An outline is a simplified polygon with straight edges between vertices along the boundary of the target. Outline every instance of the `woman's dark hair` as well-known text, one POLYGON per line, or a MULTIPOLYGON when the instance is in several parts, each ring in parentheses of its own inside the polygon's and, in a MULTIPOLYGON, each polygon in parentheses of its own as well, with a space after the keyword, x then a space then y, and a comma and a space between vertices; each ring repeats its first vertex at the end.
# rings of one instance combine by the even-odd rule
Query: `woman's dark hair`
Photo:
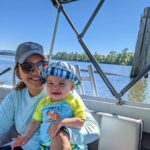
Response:
POLYGON ((15 90, 20 90, 26 87, 26 84, 21 80, 19 72, 19 69, 18 65, 20 64, 17 63, 14 69, 14 73, 20 80, 15 87, 15 90))

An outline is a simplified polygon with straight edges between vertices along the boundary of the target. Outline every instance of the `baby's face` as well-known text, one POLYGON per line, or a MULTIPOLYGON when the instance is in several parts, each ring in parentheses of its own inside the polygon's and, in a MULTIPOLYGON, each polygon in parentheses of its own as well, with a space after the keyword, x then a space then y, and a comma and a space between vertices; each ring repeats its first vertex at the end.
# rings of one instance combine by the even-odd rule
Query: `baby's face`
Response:
POLYGON ((52 101, 58 101, 66 97, 70 92, 71 91, 72 91, 74 87, 73 83, 69 80, 54 76, 50 76, 52 75, 48 76, 46 80, 47 92, 50 97, 51 97, 52 101))

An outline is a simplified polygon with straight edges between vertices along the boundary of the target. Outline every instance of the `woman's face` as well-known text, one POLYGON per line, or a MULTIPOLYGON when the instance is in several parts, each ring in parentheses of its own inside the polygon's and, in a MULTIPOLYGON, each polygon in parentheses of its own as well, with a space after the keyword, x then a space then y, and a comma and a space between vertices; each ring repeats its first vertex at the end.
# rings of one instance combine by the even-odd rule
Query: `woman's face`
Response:
MULTIPOLYGON (((34 68, 33 71, 29 72, 26 72, 24 71, 22 66, 24 65, 19 65, 19 76, 21 79, 26 85, 29 90, 31 96, 34 96, 38 94, 43 88, 43 83, 41 82, 40 75, 40 71, 42 70, 38 69, 38 66, 37 68, 36 63, 43 61, 44 61, 44 58, 41 56, 37 54, 34 54, 30 56, 25 60, 24 64, 25 63, 29 64, 27 63, 33 64, 34 67, 32 68, 34 68)), ((28 68, 28 66, 25 68, 29 69, 30 65, 28 68)))

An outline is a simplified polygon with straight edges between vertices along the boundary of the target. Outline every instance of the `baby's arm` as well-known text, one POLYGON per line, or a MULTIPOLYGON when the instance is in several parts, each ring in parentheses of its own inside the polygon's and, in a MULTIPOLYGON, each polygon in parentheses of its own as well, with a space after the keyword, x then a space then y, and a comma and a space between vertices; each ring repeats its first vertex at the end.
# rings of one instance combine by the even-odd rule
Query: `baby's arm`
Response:
POLYGON ((21 136, 19 135, 15 138, 13 138, 14 142, 11 146, 12 148, 12 150, 16 147, 21 146, 27 143, 34 134, 39 128, 41 123, 40 121, 32 120, 29 124, 27 129, 25 133, 22 135, 21 136))
POLYGON ((83 126, 84 122, 84 120, 83 120, 78 117, 72 117, 74 118, 69 118, 59 119, 54 122, 49 129, 49 134, 50 132, 51 137, 54 137, 60 129, 60 128, 64 126, 74 128, 81 128, 83 126))
POLYGON ((76 117, 72 117, 74 118, 66 118, 61 120, 60 123, 61 127, 64 126, 75 128, 81 128, 83 125, 85 120, 80 119, 82 118, 76 117))

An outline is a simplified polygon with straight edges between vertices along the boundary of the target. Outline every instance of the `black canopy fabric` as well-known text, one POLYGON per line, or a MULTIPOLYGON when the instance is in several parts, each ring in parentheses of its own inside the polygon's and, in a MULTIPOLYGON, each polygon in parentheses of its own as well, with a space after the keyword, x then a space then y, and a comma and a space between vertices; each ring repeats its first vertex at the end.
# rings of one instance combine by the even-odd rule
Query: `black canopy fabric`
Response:
MULTIPOLYGON (((58 0, 59 3, 62 4, 71 2, 76 1, 78 0, 58 0)), ((56 0, 50 0, 53 4, 56 8, 58 6, 56 0)))

